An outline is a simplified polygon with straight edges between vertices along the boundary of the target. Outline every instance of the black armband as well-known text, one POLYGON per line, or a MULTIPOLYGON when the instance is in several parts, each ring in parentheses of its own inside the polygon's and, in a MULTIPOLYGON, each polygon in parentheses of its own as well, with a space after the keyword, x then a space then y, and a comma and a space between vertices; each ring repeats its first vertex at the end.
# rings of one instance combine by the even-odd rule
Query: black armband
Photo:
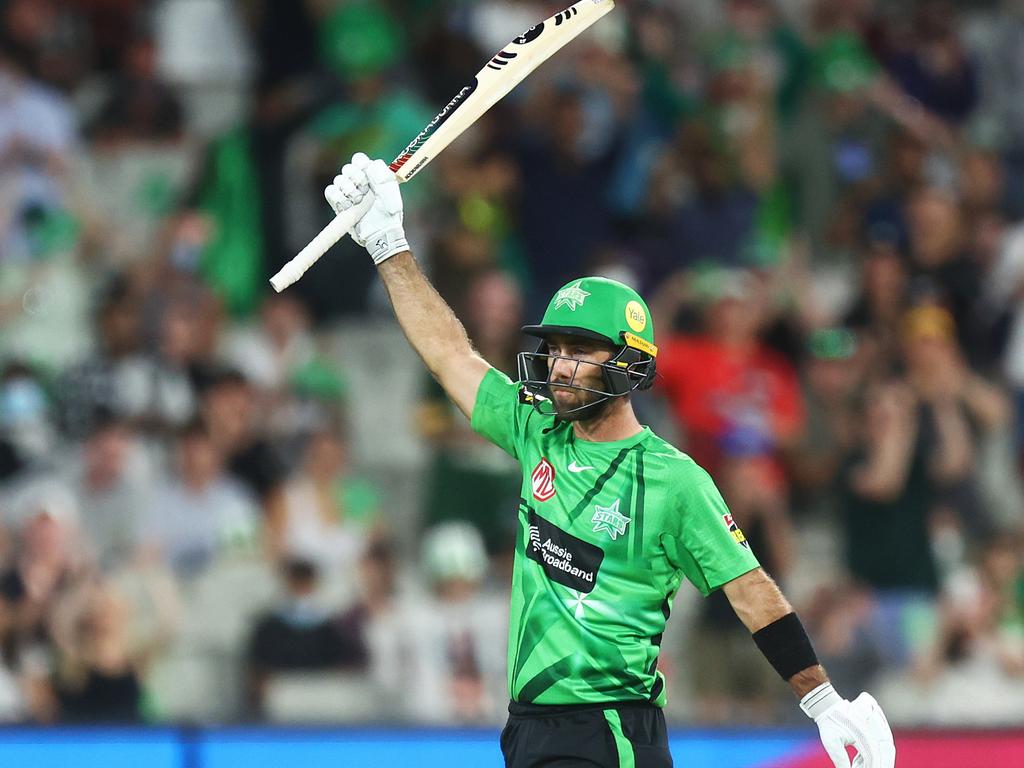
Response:
POLYGON ((809 639, 796 613, 791 612, 754 633, 752 637, 756 645, 780 676, 787 681, 796 674, 819 663, 809 639))

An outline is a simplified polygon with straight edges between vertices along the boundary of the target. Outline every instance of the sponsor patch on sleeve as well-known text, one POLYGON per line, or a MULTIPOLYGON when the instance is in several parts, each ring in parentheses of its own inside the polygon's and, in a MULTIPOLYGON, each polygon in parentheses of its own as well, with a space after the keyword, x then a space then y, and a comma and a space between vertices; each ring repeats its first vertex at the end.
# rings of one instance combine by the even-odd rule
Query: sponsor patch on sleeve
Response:
POLYGON ((518 399, 520 404, 535 405, 539 403, 547 402, 549 399, 540 394, 530 392, 525 385, 520 384, 518 392, 518 399))
POLYGON ((725 524, 736 543, 750 550, 750 545, 742 531, 736 523, 731 513, 727 513, 722 515, 725 524))

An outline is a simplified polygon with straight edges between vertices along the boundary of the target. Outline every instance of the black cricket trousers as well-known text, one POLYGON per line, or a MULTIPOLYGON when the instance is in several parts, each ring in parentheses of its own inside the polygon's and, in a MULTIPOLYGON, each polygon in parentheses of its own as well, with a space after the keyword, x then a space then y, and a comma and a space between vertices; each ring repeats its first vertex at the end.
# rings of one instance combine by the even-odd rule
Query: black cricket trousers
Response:
POLYGON ((671 768, 673 764, 669 750, 666 725, 662 709, 647 702, 625 702, 603 705, 583 705, 561 706, 526 705, 510 702, 508 721, 501 735, 501 747, 507 768, 671 768))

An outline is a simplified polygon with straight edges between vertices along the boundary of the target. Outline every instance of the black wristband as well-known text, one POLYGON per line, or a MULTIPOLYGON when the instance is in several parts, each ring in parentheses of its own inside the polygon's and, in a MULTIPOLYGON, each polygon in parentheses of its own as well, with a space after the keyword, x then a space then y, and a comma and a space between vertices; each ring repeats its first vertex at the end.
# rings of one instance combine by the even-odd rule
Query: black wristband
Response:
POLYGON ((819 663, 809 639, 796 613, 791 612, 754 633, 752 637, 756 645, 780 676, 787 681, 796 674, 819 663))

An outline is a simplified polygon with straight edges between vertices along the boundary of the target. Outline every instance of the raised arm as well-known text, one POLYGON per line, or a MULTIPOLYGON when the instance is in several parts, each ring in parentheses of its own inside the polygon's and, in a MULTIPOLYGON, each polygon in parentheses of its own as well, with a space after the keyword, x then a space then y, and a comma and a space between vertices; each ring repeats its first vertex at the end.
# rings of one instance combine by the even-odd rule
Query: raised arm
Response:
POLYGON ((357 153, 325 192, 325 196, 337 213, 360 204, 368 193, 376 200, 351 233, 354 240, 367 249, 377 266, 402 330, 412 346, 452 400, 467 417, 471 417, 479 385, 490 367, 474 350, 463 326, 446 303, 429 282, 410 252, 403 228, 403 207, 397 179, 382 160, 371 161, 363 153, 357 153))
POLYGON ((379 265, 379 271, 399 323, 408 340, 451 399, 466 416, 470 419, 480 383, 491 366, 473 349, 463 326, 451 309, 428 281, 411 252, 405 251, 379 265))
POLYGON ((895 748, 891 731, 883 712, 870 694, 863 693, 851 702, 843 698, 834 690, 823 667, 819 664, 810 641, 791 605, 769 575, 757 568, 725 584, 723 590, 740 619, 751 632, 758 648, 800 699, 800 707, 818 726, 823 745, 836 768, 851 768, 845 747, 850 744, 857 749, 860 762, 854 764, 862 768, 895 768, 895 748))

